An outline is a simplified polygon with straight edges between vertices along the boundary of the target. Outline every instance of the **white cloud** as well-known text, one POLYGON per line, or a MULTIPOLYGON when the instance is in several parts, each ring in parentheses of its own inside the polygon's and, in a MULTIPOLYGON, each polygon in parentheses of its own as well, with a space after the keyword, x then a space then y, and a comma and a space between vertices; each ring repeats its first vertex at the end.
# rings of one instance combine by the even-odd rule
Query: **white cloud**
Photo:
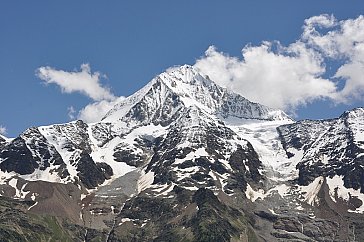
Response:
POLYGON ((87 96, 94 100, 95 102, 89 104, 83 108, 79 112, 72 106, 68 107, 67 110, 69 120, 80 119, 88 123, 100 121, 109 110, 118 102, 125 97, 117 97, 107 88, 103 87, 100 83, 101 74, 97 72, 92 73, 89 64, 82 64, 80 71, 69 72, 61 70, 57 70, 51 67, 41 67, 37 69, 36 75, 46 83, 55 83, 61 87, 62 92, 69 93, 78 92, 87 96))
POLYGON ((346 80, 344 88, 338 92, 337 96, 337 100, 344 103, 347 103, 353 100, 363 100, 364 88, 364 62, 360 61, 352 61, 352 62, 345 64, 338 69, 334 77, 341 78, 346 80))
POLYGON ((364 93, 364 16, 359 16, 358 18, 339 21, 332 15, 318 15, 305 20, 301 37, 295 42, 287 46, 283 46, 278 42, 264 42, 258 46, 247 45, 242 50, 242 60, 217 51, 213 46, 206 51, 205 56, 197 60, 195 66, 217 83, 234 90, 249 99, 269 106, 294 112, 297 107, 311 102, 318 99, 329 99, 336 103, 348 102, 354 99, 361 99, 364 93), (325 65, 327 60, 341 64, 333 77, 325 78, 327 76, 325 65), (343 88, 339 88, 339 82, 343 83, 343 88))
POLYGON ((5 127, 1 125, 0 126, 0 135, 6 135, 7 134, 7 130, 6 127, 5 127))
POLYGON ((309 29, 313 29, 316 26, 327 28, 334 26, 336 24, 336 20, 334 16, 333 15, 323 14, 322 15, 314 16, 309 18, 304 21, 305 25, 305 28, 309 29))
POLYGON ((100 80, 101 74, 97 72, 92 73, 89 64, 82 64, 80 71, 69 72, 61 70, 57 70, 51 67, 47 66, 38 68, 36 74, 43 81, 48 84, 53 83, 59 85, 61 88, 62 92, 68 93, 79 92, 87 96, 96 101, 107 100, 114 100, 115 96, 111 93, 109 89, 104 87, 100 84, 100 80))
POLYGON ((305 20, 304 22, 303 31, 301 38, 304 42, 315 48, 319 47, 320 49, 325 51, 326 55, 333 56, 337 55, 337 47, 328 37, 333 33, 329 31, 324 35, 320 33, 323 29, 330 30, 337 25, 337 21, 333 15, 322 14, 324 15, 314 16, 305 20))
POLYGON ((103 100, 98 102, 92 103, 88 105, 81 110, 80 111, 78 115, 78 119, 82 119, 86 122, 91 123, 101 121, 101 119, 105 116, 107 112, 113 108, 115 104, 119 102, 125 98, 123 97, 119 97, 112 101, 103 100))
POLYGON ((362 45, 364 41, 364 16, 359 16, 358 18, 339 21, 333 16, 325 15, 321 15, 319 16, 315 16, 305 20, 305 24, 303 27, 302 41, 307 43, 309 46, 314 48, 328 57, 333 58, 346 58, 350 59, 357 56, 359 50, 361 57, 362 55, 362 45))
POLYGON ((319 98, 331 97, 335 91, 335 85, 330 81, 320 77, 324 71, 320 57, 313 52, 307 49, 301 44, 297 43, 285 48, 276 43, 278 51, 274 52, 271 47, 272 43, 265 42, 261 45, 256 47, 246 46, 242 51, 243 59, 241 60, 217 51, 214 47, 210 47, 206 52, 206 56, 198 60, 195 65, 199 69, 217 83, 223 86, 231 89, 239 93, 250 100, 264 104, 271 107, 287 110, 293 110, 298 106, 319 98))
POLYGON ((338 21, 332 16, 324 15, 320 15, 319 17, 323 22, 328 21, 332 23, 331 25, 323 26, 329 28, 328 32, 321 34, 318 28, 323 27, 315 20, 315 16, 305 21, 303 40, 305 41, 323 55, 330 59, 337 60, 342 60, 343 64, 338 69, 334 77, 345 81, 345 84, 342 90, 338 91, 336 97, 336 101, 341 102, 348 102, 354 99, 362 99, 364 92, 364 16, 359 16, 358 18, 338 21))
POLYGON ((67 108, 68 114, 68 116, 70 120, 74 120, 76 118, 75 113, 76 115, 76 111, 74 107, 72 106, 71 106, 67 108))

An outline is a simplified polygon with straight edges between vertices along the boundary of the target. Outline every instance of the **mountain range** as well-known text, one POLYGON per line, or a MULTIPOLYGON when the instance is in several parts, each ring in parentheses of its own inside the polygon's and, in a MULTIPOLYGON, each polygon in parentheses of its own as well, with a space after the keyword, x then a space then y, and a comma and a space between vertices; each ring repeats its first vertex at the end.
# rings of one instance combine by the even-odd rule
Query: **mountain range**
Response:
POLYGON ((364 241, 364 108, 357 108, 346 112, 336 119, 295 121, 282 111, 252 102, 228 89, 219 86, 194 67, 186 65, 172 68, 152 79, 145 87, 116 104, 98 123, 87 123, 79 120, 68 123, 29 128, 15 138, 0 137, 0 234, 4 241, 364 241))

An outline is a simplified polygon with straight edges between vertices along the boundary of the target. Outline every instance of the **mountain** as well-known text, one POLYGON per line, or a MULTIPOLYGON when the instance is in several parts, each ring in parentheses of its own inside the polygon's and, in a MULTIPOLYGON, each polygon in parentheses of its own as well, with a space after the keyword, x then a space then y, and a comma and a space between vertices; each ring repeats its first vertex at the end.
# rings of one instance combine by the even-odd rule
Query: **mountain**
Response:
POLYGON ((363 155, 364 149, 364 108, 358 108, 351 111, 347 111, 337 119, 317 121, 301 121, 294 124, 285 125, 278 128, 283 144, 288 156, 293 156, 299 152, 302 153, 300 158, 301 162, 298 165, 299 174, 298 181, 299 185, 307 185, 316 178, 322 176, 328 177, 341 176, 345 187, 359 190, 364 194, 364 182, 363 163, 364 159, 363 155))
MULTIPOLYGON (((0 227, 0 233, 24 238, 25 221, 32 226, 44 222, 39 218, 31 220, 28 216, 44 216, 55 223, 61 237, 77 241, 352 241, 364 239, 363 221, 364 201, 363 186, 364 108, 359 108, 346 112, 337 119, 313 121, 308 120, 296 122, 283 112, 248 100, 240 95, 219 86, 192 66, 187 65, 169 69, 153 79, 142 89, 118 103, 97 123, 86 123, 80 120, 68 123, 29 128, 13 140, 0 136, 0 201, 18 208, 13 214, 23 213, 24 219, 15 226, 0 227)), ((46 240, 50 238, 48 233, 41 237, 46 240)))

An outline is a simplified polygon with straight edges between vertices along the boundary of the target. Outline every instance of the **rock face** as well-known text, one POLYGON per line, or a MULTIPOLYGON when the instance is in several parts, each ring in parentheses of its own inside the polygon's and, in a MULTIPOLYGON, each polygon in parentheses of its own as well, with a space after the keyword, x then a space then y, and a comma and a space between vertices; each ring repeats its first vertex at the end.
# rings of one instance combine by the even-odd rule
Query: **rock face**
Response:
POLYGON ((364 194, 364 171, 363 167, 364 163, 364 110, 362 107, 346 112, 338 118, 333 120, 313 121, 306 120, 282 126, 278 128, 282 142, 288 156, 293 156, 298 151, 302 151, 303 155, 300 162, 296 165, 299 172, 298 183, 301 185, 307 185, 312 182, 315 178, 322 176, 330 177, 341 176, 344 182, 345 188, 359 189, 364 194))
POLYGON ((0 159, 3 159, 3 161, 0 165, 1 170, 7 172, 14 172, 23 175, 31 174, 38 170, 44 171, 52 165, 61 167, 63 163, 62 158, 54 147, 49 145, 46 139, 41 134, 37 128, 30 128, 23 133, 18 137, 7 144, 4 145, 0 153, 0 159))
POLYGON ((29 220, 27 213, 57 217, 61 229, 75 240, 129 241, 364 241, 363 227, 364 197, 363 191, 364 133, 364 109, 360 108, 344 113, 339 119, 295 122, 283 112, 250 101, 241 96, 219 86, 190 65, 171 69, 159 75, 139 91, 115 105, 100 122, 89 124, 79 121, 62 124, 30 128, 13 140, 0 136, 0 195, 29 205, 13 214, 25 213, 25 220, 29 220))

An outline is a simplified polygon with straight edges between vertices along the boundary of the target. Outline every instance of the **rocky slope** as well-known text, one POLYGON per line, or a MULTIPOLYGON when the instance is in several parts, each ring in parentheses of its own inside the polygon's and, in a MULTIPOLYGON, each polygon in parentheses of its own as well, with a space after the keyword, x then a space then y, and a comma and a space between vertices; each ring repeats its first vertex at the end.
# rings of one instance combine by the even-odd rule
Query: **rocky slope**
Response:
POLYGON ((76 241, 91 240, 116 241, 363 241, 363 185, 364 109, 360 108, 345 113, 337 119, 331 120, 295 122, 284 113, 250 101, 241 96, 219 86, 189 65, 170 69, 156 77, 141 90, 117 104, 105 116, 101 122, 89 124, 79 121, 63 124, 30 128, 13 140, 0 136, 0 195, 29 205, 21 211, 38 216, 53 216, 58 219, 61 230, 76 241))

